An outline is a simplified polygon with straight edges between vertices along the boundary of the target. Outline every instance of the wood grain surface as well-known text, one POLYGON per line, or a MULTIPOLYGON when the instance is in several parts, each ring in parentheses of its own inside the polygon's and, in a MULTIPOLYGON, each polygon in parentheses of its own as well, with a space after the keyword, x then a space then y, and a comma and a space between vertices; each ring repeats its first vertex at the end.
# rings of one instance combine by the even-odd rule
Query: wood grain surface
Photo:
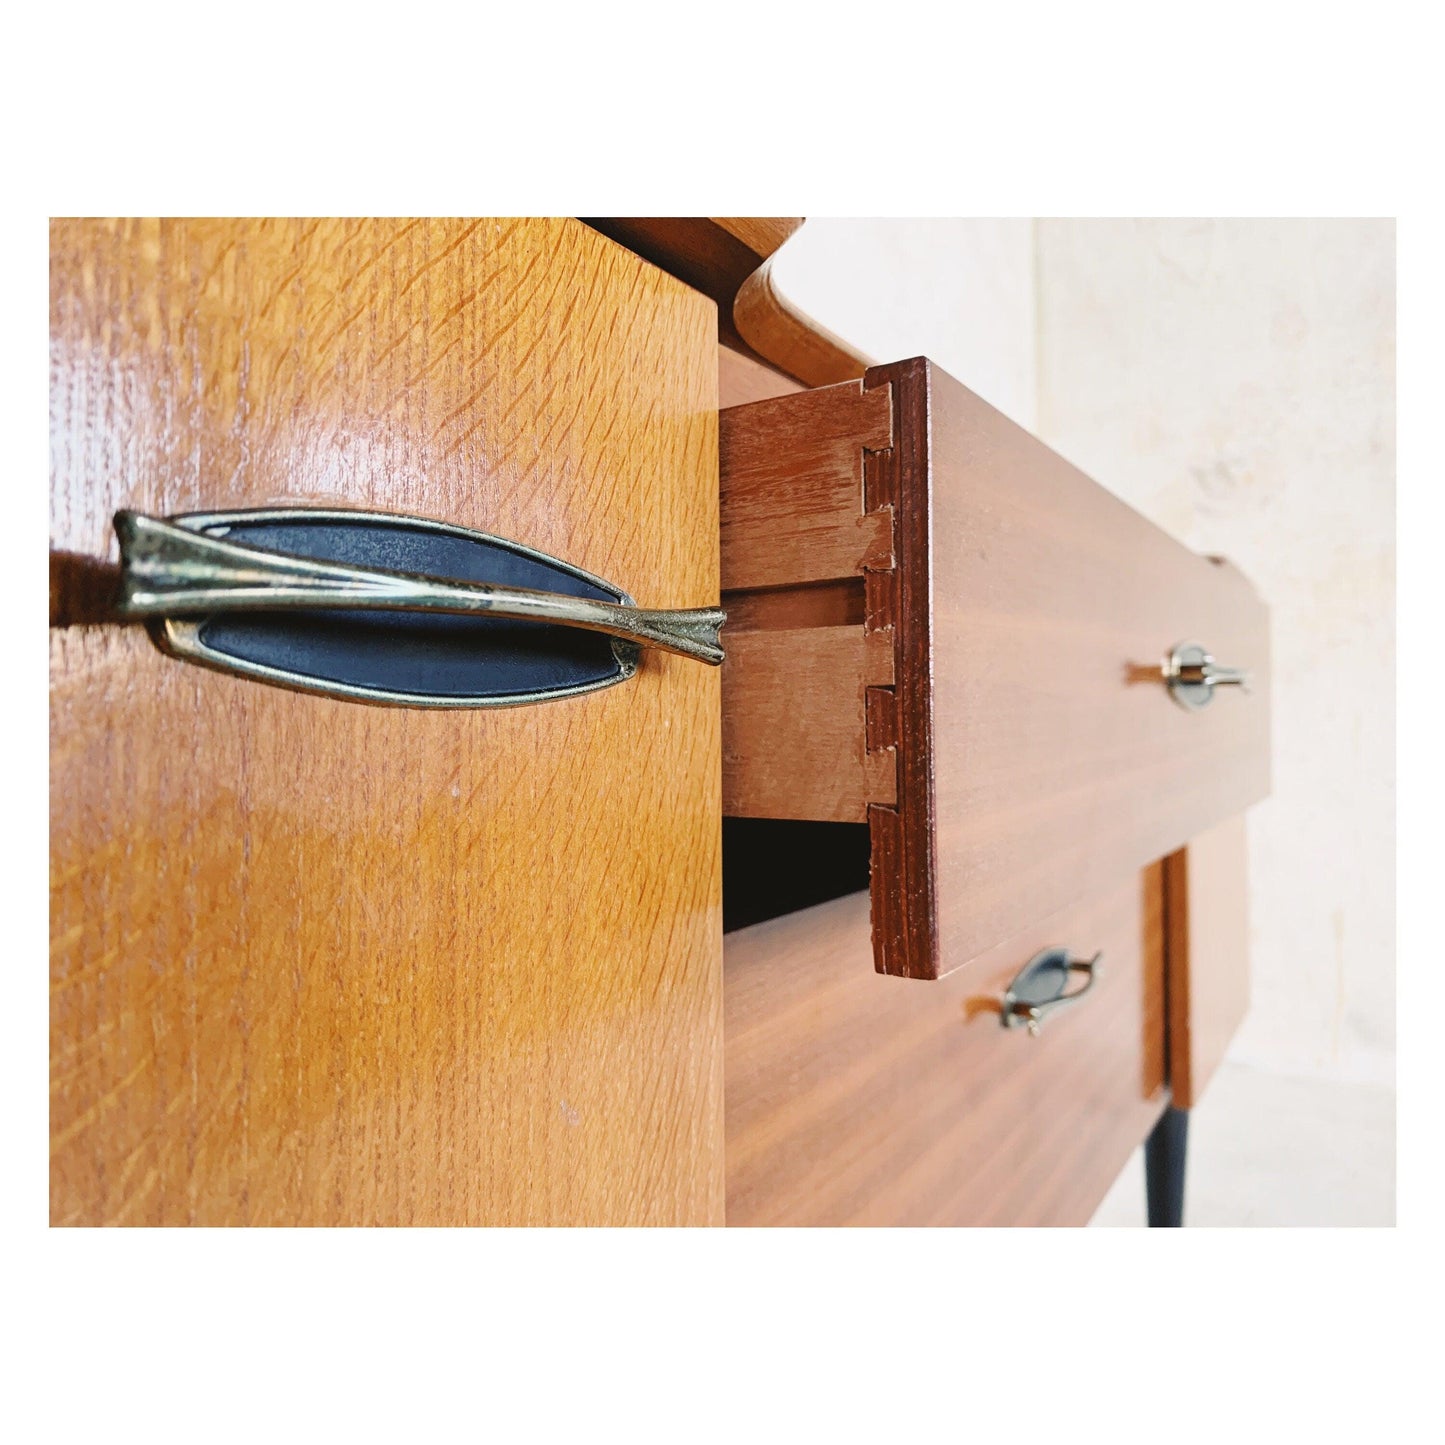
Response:
POLYGON ((892 445, 891 392, 850 383, 727 409, 721 414, 721 570, 731 629, 724 679, 723 807, 728 816, 867 823, 870 802, 896 802, 894 752, 886 745, 870 748, 867 739, 867 689, 893 685, 892 634, 867 630, 863 575, 868 568, 893 566, 892 511, 865 511, 864 470, 868 449, 892 445))
POLYGON ((729 640, 724 675, 723 738, 724 807, 729 816, 760 818, 798 818, 832 822, 868 822, 868 804, 896 802, 894 753, 890 750, 869 751, 866 745, 865 677, 884 683, 892 652, 870 661, 870 636, 856 624, 799 628, 737 628, 729 640), (738 691, 731 686, 733 676, 745 680, 738 691), (807 706, 797 705, 800 693, 808 698, 807 706))
MULTIPOLYGON (((52 1221, 118 1224, 718 1224, 723 1204, 719 677, 695 662, 650 652, 633 682, 583 698, 512 710, 424 713, 296 695, 165 659, 139 629, 99 624, 82 588, 60 589, 62 626, 51 631, 52 1221)), ((71 576, 114 554, 109 517, 121 505, 157 512, 308 501, 402 511, 487 530, 554 554, 624 587, 646 605, 697 606, 717 601, 716 346, 712 303, 575 221, 205 221, 55 223, 51 236, 52 547, 71 576)))
POLYGON ((892 385, 900 413, 928 410, 928 427, 899 428, 904 444, 885 458, 898 467, 900 584, 904 588, 899 655, 900 827, 927 830, 936 868, 937 927, 932 958, 913 953, 899 961, 908 972, 941 973, 1012 933, 1040 913, 1092 893, 1123 871, 1162 858, 1200 832, 1266 796, 1271 786, 1268 609, 1238 569, 1191 552, 938 368, 912 361, 874 374, 869 385, 892 385), (1191 638, 1209 645, 1222 662, 1252 670, 1252 693, 1227 688, 1201 713, 1178 707, 1158 678, 1161 658, 1174 644, 1191 638), (932 766, 908 771, 924 750, 921 727, 908 736, 909 719, 927 715, 932 733, 932 766), (906 814, 931 786, 932 816, 911 823, 906 814))
POLYGON ((623 218, 583 217, 585 223, 711 298, 717 304, 718 336, 733 347, 748 350, 733 324, 733 301, 747 279, 803 224, 802 218, 715 218, 691 217, 623 218))
POLYGON ((719 407, 727 408, 794 392, 804 389, 800 383, 744 353, 722 344, 718 346, 718 379, 719 407))
POLYGON ((1269 787, 1268 612, 1236 568, 1196 556, 926 360, 872 369, 861 389, 855 383, 744 405, 722 416, 723 588, 794 595, 861 576, 866 593, 862 632, 892 649, 819 647, 822 632, 777 633, 764 667, 756 649, 736 648, 725 676, 725 811, 749 816, 868 819, 873 842, 874 945, 882 971, 929 979, 949 972, 1039 918, 1180 847, 1193 835, 1266 795, 1269 787), (1179 709, 1159 679, 1159 661, 1173 644, 1192 638, 1255 675, 1252 695, 1224 690, 1204 712, 1179 709), (838 785, 819 778, 809 723, 831 736, 844 719, 854 730, 863 719, 863 748, 830 742, 838 785), (826 672, 830 659, 854 670, 841 679, 826 672), (893 752, 894 770, 872 755, 893 752), (779 727, 788 709, 802 719, 779 727))
POLYGON ((1183 1109, 1197 1105, 1248 1009, 1250 998, 1248 864, 1245 818, 1236 816, 1192 838, 1188 846, 1165 859, 1166 914, 1168 926, 1168 976, 1170 1075, 1174 1102, 1183 1109))
POLYGON ((1165 1105, 1162 903, 1161 871, 1158 866, 1029 928, 936 986, 872 972, 867 894, 856 894, 727 935, 725 944, 727 1043, 727 1218, 730 1225, 1060 1225, 1085 1223, 1165 1105), (1102 949, 1100 978, 1087 997, 1047 1017, 1037 1038, 1000 1027, 999 1000, 1013 978, 1037 951, 1056 945, 1087 957, 1102 949))
POLYGON ((893 519, 889 511, 864 509, 864 454, 892 446, 891 391, 885 387, 865 391, 859 383, 846 383, 729 409, 720 421, 721 499, 721 573, 723 590, 733 592, 804 585, 861 575, 868 567, 891 567, 893 560, 893 519))

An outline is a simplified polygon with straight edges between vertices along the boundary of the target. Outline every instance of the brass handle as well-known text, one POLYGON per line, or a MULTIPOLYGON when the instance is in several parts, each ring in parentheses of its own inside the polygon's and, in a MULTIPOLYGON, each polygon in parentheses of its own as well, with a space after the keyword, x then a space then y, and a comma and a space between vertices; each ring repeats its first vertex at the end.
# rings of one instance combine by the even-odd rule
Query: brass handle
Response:
POLYGON ((1211 701, 1216 687, 1233 685, 1248 693, 1250 676, 1246 671, 1218 664, 1213 656, 1201 643, 1187 642, 1176 645, 1165 658, 1161 666, 1161 675, 1175 701, 1191 712, 1200 710, 1211 701))
POLYGON ((1037 1036, 1043 1019, 1051 1012, 1081 999, 1093 987, 1099 976, 1102 953, 1098 951, 1090 961, 1071 959, 1067 949, 1051 948, 1036 954, 1013 980, 1004 996, 1002 1004, 1002 1023, 1005 1028, 1027 1027, 1030 1036, 1037 1036), (1063 992, 1071 973, 1083 973, 1086 982, 1071 994, 1063 992))
POLYGON ((542 622, 606 634, 634 644, 657 648, 716 666, 725 658, 718 634, 727 616, 721 609, 654 610, 543 591, 489 585, 432 575, 318 561, 235 542, 171 521, 122 510, 113 519, 121 550, 121 616, 152 619, 239 612, 355 609, 491 616, 542 622))

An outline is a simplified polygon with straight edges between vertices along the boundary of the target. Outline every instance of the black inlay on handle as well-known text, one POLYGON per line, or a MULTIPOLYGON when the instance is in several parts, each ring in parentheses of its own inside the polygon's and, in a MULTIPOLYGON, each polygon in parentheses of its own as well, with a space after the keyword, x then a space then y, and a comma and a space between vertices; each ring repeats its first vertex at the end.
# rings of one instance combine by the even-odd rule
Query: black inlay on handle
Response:
POLYGON ((1016 978, 1010 987, 1010 993, 1018 1004, 1026 1006, 1039 1006, 1057 1001, 1065 995, 1071 976, 1069 951, 1063 948, 1055 948, 1045 952, 1032 961, 1027 969, 1016 978))
MULTIPOLYGON (((302 680, 385 693, 449 700, 560 693, 604 684, 621 676, 622 666, 609 636, 568 627, 511 619, 397 612, 327 610, 320 612, 225 613, 206 618, 198 635, 206 648, 238 662, 271 668, 302 680)), ((609 602, 626 601, 624 594, 496 539, 437 530, 365 515, 353 519, 228 519, 225 527, 205 527, 206 531, 246 545, 307 558, 551 592, 609 602)))

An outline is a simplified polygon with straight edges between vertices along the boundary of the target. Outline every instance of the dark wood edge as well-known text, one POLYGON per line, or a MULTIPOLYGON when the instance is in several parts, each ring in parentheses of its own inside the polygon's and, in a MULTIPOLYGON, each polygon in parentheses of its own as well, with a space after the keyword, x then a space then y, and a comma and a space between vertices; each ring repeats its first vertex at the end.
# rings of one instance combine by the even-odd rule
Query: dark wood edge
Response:
POLYGON ((1189 918, 1188 861, 1187 848, 1177 850, 1162 859, 1162 876, 1164 931, 1165 1077, 1173 1096, 1183 1104, 1191 1099, 1188 1063, 1190 1053, 1188 1036, 1189 998, 1188 922, 1189 918))
POLYGON ((922 357, 868 369, 864 388, 893 387, 893 446, 889 451, 865 452, 865 510, 892 509, 894 522, 894 568, 866 573, 868 631, 893 627, 894 688, 870 690, 870 715, 892 713, 891 721, 877 723, 879 742, 887 733, 896 747, 896 806, 870 805, 868 810, 872 858, 870 888, 875 967, 886 975, 933 980, 947 972, 939 956, 931 657, 933 617, 930 569, 931 494, 930 477, 931 365, 922 357))
POLYGON ((732 302, 745 282, 769 258, 780 242, 802 222, 780 224, 776 236, 763 243, 749 244, 716 219, 697 217, 625 218, 582 217, 584 223, 713 299, 718 304, 720 328, 732 329, 732 302))

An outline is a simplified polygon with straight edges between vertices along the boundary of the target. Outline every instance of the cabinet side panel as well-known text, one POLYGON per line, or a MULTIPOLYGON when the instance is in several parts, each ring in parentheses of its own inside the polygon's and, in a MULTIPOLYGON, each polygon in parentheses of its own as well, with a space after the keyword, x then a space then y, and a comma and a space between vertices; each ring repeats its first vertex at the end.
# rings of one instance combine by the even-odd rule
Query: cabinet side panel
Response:
MULTIPOLYGON (((51 634, 51 1219, 58 1224, 592 1224, 721 1222, 723 1203, 719 679, 711 668, 650 652, 631 683, 560 703, 482 712, 419 712, 293 694, 165 659, 140 631, 63 613, 51 634)), ((159 513, 265 504, 323 504, 413 513, 509 537, 596 573, 650 605, 707 605, 718 598, 716 351, 712 303, 575 221, 187 221, 59 222, 51 230, 52 572, 103 574, 117 506, 159 513)))

